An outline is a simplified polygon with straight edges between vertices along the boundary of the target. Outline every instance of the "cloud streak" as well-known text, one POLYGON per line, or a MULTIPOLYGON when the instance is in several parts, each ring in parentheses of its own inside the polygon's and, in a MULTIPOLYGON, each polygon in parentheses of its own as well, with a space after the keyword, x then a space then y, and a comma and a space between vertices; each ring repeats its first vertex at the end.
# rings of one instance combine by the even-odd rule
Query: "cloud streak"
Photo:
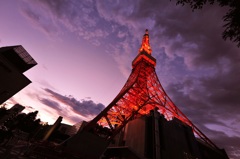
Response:
POLYGON ((80 100, 80 101, 71 96, 64 96, 56 92, 46 88, 45 91, 50 94, 52 99, 55 101, 47 99, 42 100, 40 100, 45 102, 45 104, 51 107, 53 107, 59 110, 60 111, 62 111, 62 109, 60 109, 60 105, 59 103, 63 104, 68 107, 76 114, 78 114, 86 118, 91 119, 91 118, 96 116, 99 112, 105 108, 105 107, 103 104, 99 103, 95 103, 91 100, 83 100, 85 99, 80 100))
POLYGON ((61 0, 57 2, 53 2, 46 0, 42 0, 30 1, 26 0, 27 7, 23 8, 21 11, 26 18, 36 27, 41 29, 42 31, 50 36, 55 35, 60 36, 66 33, 61 31, 63 27, 69 31, 69 32, 74 33, 78 36, 88 41, 97 46, 101 45, 101 39, 106 37, 109 35, 108 28, 104 28, 100 27, 101 23, 98 18, 100 18, 95 14, 96 10, 92 1, 86 1, 82 2, 74 1, 69 1, 61 0), (37 5, 38 11, 42 14, 37 14, 37 11, 35 9, 37 5))

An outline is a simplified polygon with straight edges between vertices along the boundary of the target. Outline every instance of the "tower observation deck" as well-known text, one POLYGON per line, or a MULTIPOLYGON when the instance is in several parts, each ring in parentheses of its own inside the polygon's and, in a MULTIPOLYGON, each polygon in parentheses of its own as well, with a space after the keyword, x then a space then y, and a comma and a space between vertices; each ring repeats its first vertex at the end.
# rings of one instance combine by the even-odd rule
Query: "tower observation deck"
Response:
POLYGON ((66 152, 74 154, 78 152, 78 156, 82 157, 87 156, 90 158, 100 158, 96 156, 98 156, 102 153, 108 144, 126 125, 130 121, 149 114, 151 110, 157 110, 166 120, 170 121, 175 118, 187 125, 191 128, 194 134, 199 140, 213 149, 220 149, 205 135, 185 116, 173 102, 169 97, 163 88, 159 80, 155 71, 156 59, 151 55, 152 51, 150 46, 148 30, 146 30, 138 54, 132 63, 132 71, 130 75, 125 84, 113 101, 98 115, 94 119, 88 123, 83 127, 81 132, 69 140, 66 144, 66 152), (99 152, 93 155, 93 153, 89 154, 87 153, 87 149, 95 149, 99 152), (76 142, 81 140, 84 144, 84 146, 82 146, 76 142), (92 138, 91 142, 89 142, 88 138, 92 138), (81 153, 79 151, 80 149, 81 153))

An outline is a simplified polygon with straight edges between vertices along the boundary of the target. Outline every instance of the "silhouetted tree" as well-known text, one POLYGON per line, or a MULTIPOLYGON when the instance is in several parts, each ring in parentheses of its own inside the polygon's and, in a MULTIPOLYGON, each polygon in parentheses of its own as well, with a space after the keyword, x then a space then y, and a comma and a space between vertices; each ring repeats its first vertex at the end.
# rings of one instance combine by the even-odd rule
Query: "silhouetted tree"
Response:
POLYGON ((6 107, 4 106, 6 105, 1 105, 0 110, 0 118, 7 114, 7 110, 8 111, 6 107))
POLYGON ((179 4, 183 5, 188 4, 191 6, 192 10, 199 9, 200 9, 205 5, 208 3, 211 4, 217 3, 222 7, 226 6, 227 7, 229 8, 227 13, 223 16, 223 21, 226 22, 223 27, 225 28, 225 29, 222 34, 222 36, 224 40, 228 39, 234 42, 236 42, 238 47, 240 47, 240 0, 177 0, 177 4, 179 4))
POLYGON ((17 117, 20 122, 18 124, 17 128, 18 128, 23 131, 29 133, 33 133, 37 128, 40 124, 40 119, 36 119, 38 112, 39 111, 34 111, 36 112, 31 112, 25 115, 21 115, 20 117, 20 115, 17 117))
POLYGON ((36 119, 38 112, 39 111, 34 111, 36 112, 31 112, 27 114, 23 113, 22 113, 18 115, 14 118, 8 121, 6 124, 7 127, 12 130, 17 129, 18 129, 25 132, 30 134, 35 132, 36 130, 40 125, 41 120, 40 119, 36 119))

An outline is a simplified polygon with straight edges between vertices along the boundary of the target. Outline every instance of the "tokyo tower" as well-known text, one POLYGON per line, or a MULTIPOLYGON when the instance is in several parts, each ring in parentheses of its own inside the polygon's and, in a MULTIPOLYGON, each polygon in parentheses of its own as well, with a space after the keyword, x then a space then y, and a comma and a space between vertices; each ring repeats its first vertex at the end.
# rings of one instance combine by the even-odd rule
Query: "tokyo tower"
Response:
POLYGON ((159 80, 155 71, 156 59, 151 55, 152 51, 150 46, 148 30, 147 29, 144 35, 142 41, 139 51, 136 57, 132 62, 132 71, 127 81, 119 93, 111 103, 98 115, 92 120, 84 126, 82 127, 80 132, 75 136, 70 139, 66 144, 70 146, 65 151, 71 153, 79 152, 79 156, 83 158, 100 158, 98 156, 102 153, 112 139, 125 127, 128 122, 132 120, 148 114, 154 109, 164 116, 166 120, 170 121, 174 118, 176 118, 187 125, 191 128, 195 136, 203 142, 210 147, 214 149, 218 149, 219 148, 193 124, 179 109, 173 102, 169 97, 163 88, 159 80), (86 152, 90 149, 95 153, 86 152), (96 151, 92 150, 95 149, 96 151))

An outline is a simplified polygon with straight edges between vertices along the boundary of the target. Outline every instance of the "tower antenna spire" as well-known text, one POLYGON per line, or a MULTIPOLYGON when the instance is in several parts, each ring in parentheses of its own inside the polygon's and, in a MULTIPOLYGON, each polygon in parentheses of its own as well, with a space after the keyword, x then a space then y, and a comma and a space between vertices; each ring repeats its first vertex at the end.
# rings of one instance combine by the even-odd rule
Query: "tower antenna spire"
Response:
POLYGON ((145 52, 151 55, 152 50, 151 49, 149 41, 149 37, 148 30, 147 28, 145 31, 145 33, 143 37, 141 46, 139 50, 139 53, 144 52, 145 52))

